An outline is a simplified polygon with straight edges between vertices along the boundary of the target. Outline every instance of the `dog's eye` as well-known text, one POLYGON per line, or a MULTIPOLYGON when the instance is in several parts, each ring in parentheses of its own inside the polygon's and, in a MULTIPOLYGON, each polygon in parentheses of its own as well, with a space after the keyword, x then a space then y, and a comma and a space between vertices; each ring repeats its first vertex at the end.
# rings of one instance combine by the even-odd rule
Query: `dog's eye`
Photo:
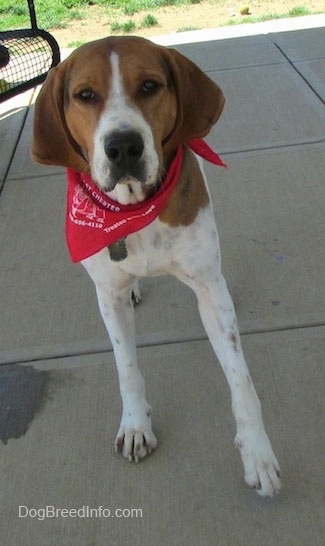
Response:
POLYGON ((154 80, 153 80, 149 79, 151 80, 146 80, 142 83, 141 90, 142 94, 145 95, 152 95, 159 89, 160 85, 159 83, 154 80))
POLYGON ((91 89, 83 89, 77 93, 77 97, 81 100, 85 102, 88 101, 94 101, 96 98, 96 96, 93 90, 91 89))

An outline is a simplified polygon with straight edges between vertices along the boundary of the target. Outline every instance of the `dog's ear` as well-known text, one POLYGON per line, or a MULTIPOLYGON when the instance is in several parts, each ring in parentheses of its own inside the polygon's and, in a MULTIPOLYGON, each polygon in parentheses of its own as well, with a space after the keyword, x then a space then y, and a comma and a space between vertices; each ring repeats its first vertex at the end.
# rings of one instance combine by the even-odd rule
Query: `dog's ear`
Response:
POLYGON ((171 73, 172 84, 177 100, 177 115, 175 124, 173 129, 163 143, 165 148, 171 149, 191 139, 203 137, 207 135, 222 113, 225 101, 222 91, 219 86, 208 77, 191 61, 182 55, 177 50, 169 49, 165 51, 169 69, 171 73))
POLYGON ((30 152, 33 160, 39 163, 53 165, 68 166, 78 171, 82 172, 88 170, 88 164, 81 153, 80 147, 73 138, 67 126, 64 111, 64 104, 66 88, 68 78, 66 77, 68 65, 67 60, 56 67, 51 69, 44 83, 36 102, 35 107, 33 129, 33 138, 30 152))

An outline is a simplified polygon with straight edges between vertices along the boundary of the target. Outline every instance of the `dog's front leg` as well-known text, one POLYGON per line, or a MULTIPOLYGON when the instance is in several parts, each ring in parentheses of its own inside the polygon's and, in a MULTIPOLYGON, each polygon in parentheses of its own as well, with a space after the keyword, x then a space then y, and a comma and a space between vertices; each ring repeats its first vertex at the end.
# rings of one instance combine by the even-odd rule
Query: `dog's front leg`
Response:
POLYGON ((237 433, 235 439, 235 444, 240 450, 245 473, 245 481, 261 495, 266 496, 271 496, 279 491, 281 487, 279 466, 264 428, 261 409, 261 405, 248 370, 242 350, 234 307, 223 276, 217 272, 218 268, 207 255, 202 255, 197 262, 206 265, 204 274, 202 270, 199 276, 193 269, 194 260, 186 265, 186 274, 178 272, 177 276, 194 290, 197 297, 201 318, 211 343, 227 379, 231 393, 233 412, 237 427, 237 433))
POLYGON ((111 288, 107 289, 97 286, 96 289, 100 311, 112 343, 118 372, 120 389, 123 406, 123 412, 120 427, 115 442, 116 451, 121 449, 124 456, 137 462, 155 449, 157 442, 151 427, 151 409, 146 400, 144 380, 138 367, 136 351, 134 317, 134 310, 131 298, 131 289, 127 288, 118 292, 112 292, 111 288))
POLYGON ((270 496, 279 491, 281 487, 279 466, 264 428, 261 409, 261 405, 248 370, 242 350, 234 307, 224 279, 221 275, 215 280, 202 285, 199 281, 195 288, 201 317, 209 338, 223 369, 231 391, 233 413, 236 421, 237 429, 235 444, 240 450, 245 472, 245 481, 260 494, 270 496))
POLYGON ((131 290, 128 289, 115 293, 97 287, 96 289, 101 313, 112 343, 118 372, 120 389, 123 405, 123 412, 120 427, 115 442, 116 450, 122 450, 124 456, 137 462, 155 449, 157 442, 151 427, 151 409, 146 400, 144 380, 137 365, 137 360, 135 339, 134 312, 133 304, 131 300, 131 290))
POLYGON ((101 314, 112 343, 118 372, 120 389, 123 406, 123 412, 120 427, 115 440, 115 451, 121 450, 126 458, 137 462, 157 447, 157 441, 152 431, 151 420, 151 409, 146 400, 144 380, 138 367, 136 349, 134 311, 132 300, 132 288, 131 279, 123 278, 123 274, 119 274, 118 287, 114 286, 114 281, 111 277, 106 280, 100 273, 100 268, 90 266, 89 260, 84 265, 95 282, 98 301, 101 314))

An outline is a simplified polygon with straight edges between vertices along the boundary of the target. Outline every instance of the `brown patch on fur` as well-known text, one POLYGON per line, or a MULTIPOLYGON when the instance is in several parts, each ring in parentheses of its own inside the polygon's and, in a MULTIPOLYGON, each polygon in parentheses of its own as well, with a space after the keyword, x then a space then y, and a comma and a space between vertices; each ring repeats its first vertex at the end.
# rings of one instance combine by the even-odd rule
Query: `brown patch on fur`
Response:
POLYGON ((168 224, 172 227, 176 227, 181 225, 186 226, 192 224, 200 209, 208 205, 209 201, 209 197, 202 174, 197 161, 193 153, 185 145, 182 172, 179 181, 168 202, 163 212, 159 215, 159 219, 163 222, 168 224))
POLYGON ((237 352, 238 348, 238 343, 237 336, 233 333, 232 332, 229 336, 229 338, 233 345, 234 350, 237 352))
POLYGON ((76 50, 64 61, 50 71, 46 79, 36 102, 35 107, 31 155, 33 160, 42 164, 68 166, 80 172, 89 172, 88 160, 84 158, 92 153, 93 143, 93 136, 106 101, 109 87, 109 67, 104 48, 94 42, 76 50), (78 99, 78 92, 85 89, 93 89, 96 93, 96 101, 87 102, 78 99))

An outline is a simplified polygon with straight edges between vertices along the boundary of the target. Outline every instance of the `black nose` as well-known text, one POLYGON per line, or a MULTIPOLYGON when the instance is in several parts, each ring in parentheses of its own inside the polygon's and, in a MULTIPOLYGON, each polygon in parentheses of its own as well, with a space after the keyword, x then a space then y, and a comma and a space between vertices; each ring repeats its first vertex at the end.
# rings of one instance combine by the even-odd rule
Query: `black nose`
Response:
POLYGON ((104 143, 105 152, 111 164, 117 167, 126 173, 141 159, 144 148, 143 140, 140 134, 134 131, 116 131, 107 136, 104 143))

